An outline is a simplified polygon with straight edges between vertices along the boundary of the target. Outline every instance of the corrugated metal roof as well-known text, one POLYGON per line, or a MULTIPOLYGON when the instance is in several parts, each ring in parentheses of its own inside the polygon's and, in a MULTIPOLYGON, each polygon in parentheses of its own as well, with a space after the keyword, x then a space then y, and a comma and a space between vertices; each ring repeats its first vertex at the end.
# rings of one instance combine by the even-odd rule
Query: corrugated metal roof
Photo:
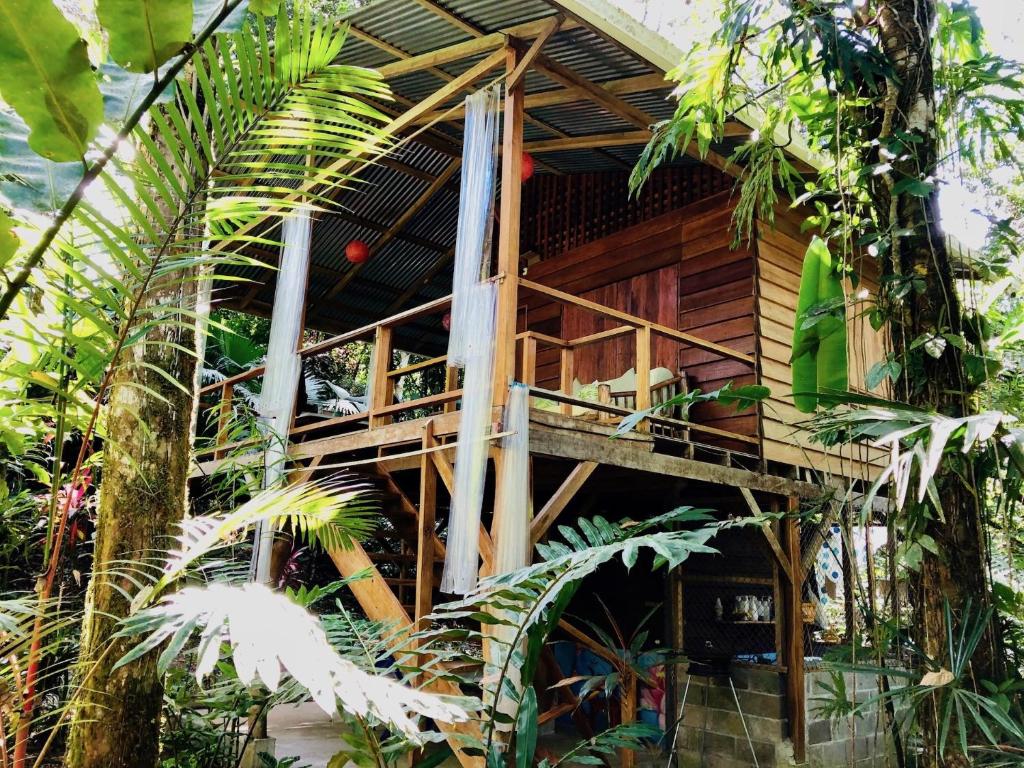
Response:
MULTIPOLYGON (((426 275, 455 242, 458 211, 458 174, 378 252, 337 296, 326 298, 335 284, 353 267, 344 258, 345 245, 357 238, 372 245, 386 228, 412 206, 431 182, 380 163, 361 172, 362 182, 338 197, 343 210, 321 216, 313 226, 312 256, 315 267, 310 282, 311 325, 354 327, 379 317, 426 275)), ((361 33, 379 39, 381 46, 351 34, 340 59, 354 65, 378 67, 396 60, 384 47, 391 46, 414 56, 472 39, 473 35, 414 0, 377 0, 345 16, 361 33)), ((543 53, 597 84, 654 73, 650 65, 588 28, 578 26, 555 34, 546 44, 543 53)), ((546 0, 433 0, 437 4, 484 34, 555 15, 557 9, 546 0)), ((635 130, 636 126, 585 99, 568 103, 530 109, 528 115, 572 137, 635 130)), ((614 147, 604 150, 566 150, 540 153, 537 159, 563 173, 623 170, 622 163, 633 164, 642 148, 638 145, 614 147)), ((438 66, 443 73, 420 71, 392 78, 390 84, 400 102, 390 106, 401 110, 400 99, 415 103, 435 92, 445 81, 464 72, 486 54, 438 66)), ((452 160, 451 154, 433 149, 415 140, 404 143, 391 157, 423 173, 437 176, 452 160)), ((660 120, 671 115, 674 107, 665 88, 651 92, 623 95, 623 99, 660 120)), ((452 267, 447 266, 407 302, 408 307, 449 293, 452 267)), ((402 337, 432 343, 443 343, 443 330, 429 319, 402 337)), ((562 85, 533 70, 524 79, 527 95, 562 89, 562 85)), ((524 132, 526 141, 554 138, 553 133, 527 119, 524 132)), ((435 131, 451 137, 457 150, 462 124, 454 121, 436 126, 435 131)), ((272 279, 259 298, 266 301, 272 296, 272 279)), ((501 74, 497 71, 473 85, 478 88, 501 74)), ((247 269, 236 272, 265 281, 255 270, 247 269)), ((455 95, 447 104, 457 104, 466 94, 455 95)))

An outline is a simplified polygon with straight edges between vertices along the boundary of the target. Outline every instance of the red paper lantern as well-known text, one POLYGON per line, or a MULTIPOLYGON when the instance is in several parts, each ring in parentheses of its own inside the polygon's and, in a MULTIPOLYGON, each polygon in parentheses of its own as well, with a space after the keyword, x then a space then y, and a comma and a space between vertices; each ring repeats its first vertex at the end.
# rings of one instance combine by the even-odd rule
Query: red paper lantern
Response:
POLYGON ((534 173, 534 161, 531 155, 527 152, 523 152, 521 162, 521 181, 524 182, 528 181, 534 173))
POLYGON ((442 326, 446 331, 450 331, 451 323, 451 312, 446 312, 442 318, 442 326))
POLYGON ((347 260, 353 264, 360 264, 366 262, 369 257, 369 248, 367 244, 360 240, 354 240, 349 242, 345 249, 345 255, 347 260))

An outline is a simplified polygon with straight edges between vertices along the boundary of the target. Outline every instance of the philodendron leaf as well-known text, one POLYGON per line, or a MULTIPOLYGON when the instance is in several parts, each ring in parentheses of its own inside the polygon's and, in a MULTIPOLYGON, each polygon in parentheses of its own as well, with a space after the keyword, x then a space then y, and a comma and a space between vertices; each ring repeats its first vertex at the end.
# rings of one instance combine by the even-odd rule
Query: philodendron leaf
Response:
POLYGON ((131 72, 151 72, 184 48, 191 38, 193 11, 193 0, 97 0, 97 14, 100 22, 108 34, 110 55, 120 65, 131 72))
POLYGON ((0 5, 0 95, 24 120, 31 130, 28 141, 34 151, 52 161, 80 160, 103 119, 103 103, 96 77, 91 68, 86 45, 75 28, 50 0, 4 0, 0 5))

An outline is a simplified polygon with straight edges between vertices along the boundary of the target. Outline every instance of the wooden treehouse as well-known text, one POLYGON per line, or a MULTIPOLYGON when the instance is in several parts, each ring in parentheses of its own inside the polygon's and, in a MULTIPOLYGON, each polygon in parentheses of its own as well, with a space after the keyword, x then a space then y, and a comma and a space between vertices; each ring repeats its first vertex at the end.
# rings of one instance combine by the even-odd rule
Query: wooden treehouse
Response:
MULTIPOLYGON (((350 383, 331 397, 300 396, 288 435, 287 457, 302 478, 350 469, 379 487, 390 527, 375 540, 331 555, 341 573, 372 572, 352 588, 368 616, 413 623, 438 603, 463 392, 458 370, 446 366, 452 267, 459 214, 464 96, 503 77, 501 155, 491 275, 497 286, 491 462, 501 463, 507 387, 514 380, 530 386, 530 541, 579 516, 643 517, 686 504, 740 517, 757 510, 795 510, 821 497, 820 480, 848 487, 873 476, 872 456, 831 454, 811 443, 791 399, 790 351, 801 263, 807 244, 799 213, 781 208, 773 225, 758 221, 752 238, 733 248, 734 175, 723 158, 757 126, 736 121, 703 162, 692 152, 659 170, 635 198, 628 195, 628 176, 654 125, 674 111, 664 73, 682 59, 678 50, 599 0, 387 0, 353 11, 345 61, 378 69, 394 91, 394 102, 381 105, 402 143, 398 151, 361 172, 363 183, 339 195, 340 208, 314 218, 304 324, 322 339, 298 349, 307 373, 346 350, 373 348, 364 390, 350 383), (728 383, 770 386, 772 397, 746 412, 710 402, 683 411, 664 410, 621 439, 609 439, 622 417, 696 388, 706 393, 728 383), (368 244, 369 258, 357 265, 345 260, 346 247, 356 240, 368 244)), ((739 529, 715 540, 721 556, 695 558, 667 578, 663 572, 609 573, 583 589, 578 613, 587 614, 586 593, 600 593, 625 628, 660 602, 659 642, 684 650, 693 663, 669 674, 662 716, 685 711, 677 748, 692 761, 718 751, 722 766, 812 761, 846 734, 820 739, 809 721, 804 657, 821 655, 805 625, 805 583, 821 540, 788 517, 762 529, 739 529), (737 691, 735 704, 720 678, 699 675, 696 663, 724 661, 737 691)), ((272 272, 238 269, 249 280, 222 297, 225 306, 273 317, 275 284, 272 272)), ((863 388, 864 370, 882 356, 882 344, 857 311, 849 312, 851 386, 863 388)), ((259 386, 261 367, 204 388, 203 402, 228 418, 241 388, 259 386)), ((481 572, 488 572, 494 548, 491 507, 496 490, 493 470, 488 477, 479 543, 481 572)), ((576 652, 609 653, 577 625, 565 624, 564 638, 576 652)), ((211 473, 233 447, 222 440, 202 451, 196 476, 211 473)), ((571 693, 553 700, 542 721, 562 722, 575 707, 571 693)), ((620 712, 605 714, 609 722, 636 714, 639 692, 622 691, 620 712)), ((279 254, 250 245, 244 252, 273 265, 279 254)), ((873 282, 866 272, 859 286, 867 302, 873 282)), ((574 674, 571 660, 554 662, 561 675, 574 674)))

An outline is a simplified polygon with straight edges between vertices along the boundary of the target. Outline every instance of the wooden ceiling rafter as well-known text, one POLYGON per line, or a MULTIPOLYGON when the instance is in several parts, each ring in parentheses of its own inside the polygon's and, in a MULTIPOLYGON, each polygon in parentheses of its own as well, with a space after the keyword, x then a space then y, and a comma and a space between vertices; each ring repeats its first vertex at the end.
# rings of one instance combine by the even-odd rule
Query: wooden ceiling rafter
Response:
POLYGON ((563 138, 539 140, 525 143, 524 147, 527 152, 538 153, 573 150, 592 149, 605 147, 634 145, 647 143, 651 136, 651 132, 647 130, 632 131, 574 136, 563 138))
MULTIPOLYGON (((404 229, 414 216, 428 204, 430 200, 448 184, 452 177, 461 168, 461 159, 455 159, 445 169, 417 198, 403 213, 397 220, 384 230, 371 246, 369 255, 371 259, 381 251, 384 246, 396 237, 403 237, 404 229)), ((334 298, 356 277, 368 261, 360 264, 356 264, 349 268, 327 293, 322 299, 327 300, 334 298)))
POLYGON ((573 87, 584 93, 589 101, 593 102, 610 113, 639 129, 647 129, 658 120, 618 96, 610 93, 600 86, 568 67, 544 55, 539 55, 533 67, 549 79, 566 87, 573 87))
MULTIPOLYGON (((600 83, 599 87, 613 95, 621 96, 640 92, 671 89, 672 85, 666 82, 660 74, 648 74, 612 80, 600 83)), ((587 96, 579 89, 572 86, 527 94, 524 105, 528 109, 544 108, 563 105, 587 100, 587 96)), ((449 111, 448 120, 464 120, 464 109, 449 111)), ((422 116, 417 123, 428 123, 437 118, 437 114, 433 113, 422 116)))
MULTIPOLYGON (((413 55, 385 41, 355 27, 350 27, 350 32, 360 39, 372 44, 400 60, 410 60, 413 55)), ((550 19, 550 23, 540 30, 532 46, 538 53, 546 41, 556 32, 561 25, 563 17, 555 16, 550 19)), ((452 81, 456 77, 436 66, 427 67, 424 71, 446 82, 452 81)), ((535 124, 542 129, 563 137, 567 135, 555 127, 539 119, 528 118, 535 124)), ((444 112, 437 112, 428 124, 439 122, 455 123, 450 118, 446 118, 444 112)), ((414 102, 393 92, 392 94, 396 101, 406 106, 412 106, 414 102)), ((557 175, 564 175, 561 170, 542 162, 537 162, 540 166, 557 175)), ((451 140, 456 147, 460 146, 457 142, 451 140)), ((461 126, 453 126, 460 130, 461 126)), ((440 135, 445 138, 444 134, 440 135)))

